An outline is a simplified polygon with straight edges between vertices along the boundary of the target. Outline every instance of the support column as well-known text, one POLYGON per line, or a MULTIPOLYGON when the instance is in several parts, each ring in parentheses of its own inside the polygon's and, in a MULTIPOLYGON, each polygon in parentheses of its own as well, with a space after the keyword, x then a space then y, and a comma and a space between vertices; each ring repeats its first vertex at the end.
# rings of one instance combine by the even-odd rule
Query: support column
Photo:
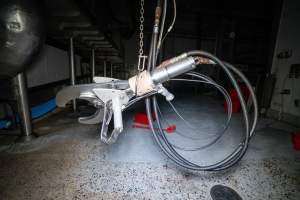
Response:
MULTIPOLYGON (((75 80, 76 82, 75 78, 76 74, 75 73, 75 66, 74 49, 73 38, 71 37, 69 41, 69 57, 70 73, 70 83, 71 85, 75 85, 75 80)), ((72 101, 73 107, 73 111, 76 111, 76 101, 74 98, 72 101)))
POLYGON ((113 78, 113 65, 114 64, 110 63, 110 77, 113 78))
POLYGON ((18 107, 18 111, 20 119, 21 129, 22 134, 20 138, 16 141, 21 142, 25 142, 30 141, 36 137, 36 136, 33 135, 31 119, 31 115, 29 106, 28 101, 27 86, 25 74, 26 73, 22 72, 17 75, 14 80, 17 87, 16 90, 16 94, 18 107))
POLYGON ((106 65, 107 63, 105 59, 103 63, 103 68, 104 72, 103 76, 106 77, 106 65))
POLYGON ((95 49, 92 49, 91 65, 92 79, 92 83, 93 81, 94 76, 95 78, 95 49))

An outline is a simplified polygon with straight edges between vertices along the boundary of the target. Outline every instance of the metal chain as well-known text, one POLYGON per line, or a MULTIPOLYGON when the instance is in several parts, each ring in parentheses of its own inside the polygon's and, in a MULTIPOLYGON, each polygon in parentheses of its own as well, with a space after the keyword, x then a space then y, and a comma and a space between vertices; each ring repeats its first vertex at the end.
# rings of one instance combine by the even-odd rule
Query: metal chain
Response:
POLYGON ((141 0, 140 5, 141 6, 140 11, 140 41, 139 45, 140 43, 139 55, 142 56, 143 54, 143 44, 144 32, 143 34, 144 26, 144 0, 141 0))
POLYGON ((148 57, 142 54, 144 54, 143 50, 143 46, 144 32, 143 33, 144 29, 144 0, 141 0, 140 3, 141 8, 140 9, 140 35, 139 33, 140 40, 139 44, 140 46, 138 58, 138 71, 140 72, 144 70, 145 66, 145 61, 147 58, 148 57))

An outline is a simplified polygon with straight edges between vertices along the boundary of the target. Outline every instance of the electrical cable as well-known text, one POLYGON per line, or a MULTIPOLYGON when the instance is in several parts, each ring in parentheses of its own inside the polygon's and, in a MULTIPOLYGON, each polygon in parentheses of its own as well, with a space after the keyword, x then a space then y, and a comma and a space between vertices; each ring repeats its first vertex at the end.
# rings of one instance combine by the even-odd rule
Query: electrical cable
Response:
MULTIPOLYGON (((226 103, 228 107, 227 120, 223 130, 221 131, 223 132, 226 130, 229 125, 232 114, 232 103, 229 95, 227 91, 221 86, 215 82, 212 82, 212 80, 206 80, 206 81, 191 79, 171 79, 171 81, 183 81, 190 82, 203 83, 210 84, 217 88, 223 95, 225 99, 226 103)), ((179 117, 180 118, 188 125, 186 126, 191 126, 179 113, 176 109, 174 105, 173 106, 171 102, 167 102, 172 105, 171 106, 172 108, 179 117)), ((189 73, 186 75, 193 75, 193 73, 189 73)), ((192 138, 195 139, 197 138, 192 138)), ((199 75, 198 73, 197 75, 199 75)))
POLYGON ((223 63, 231 70, 239 76, 243 81, 248 89, 250 93, 250 96, 252 100, 254 109, 253 108, 254 113, 253 120, 250 132, 250 136, 251 138, 255 130, 257 124, 258 118, 258 105, 255 93, 251 85, 251 84, 242 72, 238 69, 232 65, 226 62, 223 63))
MULTIPOLYGON (((164 0, 163 10, 162 17, 161 25, 160 30, 159 37, 157 45, 157 51, 158 52, 159 52, 160 46, 161 48, 162 43, 161 43, 164 30, 165 21, 166 17, 167 9, 167 0, 164 0)), ((157 52, 157 55, 158 55, 158 53, 157 52)))
POLYGON ((160 48, 161 47, 164 41, 168 34, 169 33, 170 33, 174 26, 176 19, 177 15, 177 11, 176 0, 173 0, 174 13, 172 22, 169 27, 166 33, 162 39, 160 44, 160 48))
POLYGON ((228 158, 230 159, 228 159, 225 166, 221 166, 217 168, 218 170, 225 169, 232 166, 233 165, 240 160, 245 153, 247 149, 250 137, 249 130, 249 118, 244 98, 243 97, 241 91, 237 82, 232 74, 225 64, 217 58, 211 54, 207 52, 201 51, 192 51, 187 53, 188 56, 194 56, 198 55, 203 56, 212 60, 220 66, 225 71, 237 92, 241 105, 244 117, 246 131, 245 132, 245 138, 244 143, 241 144, 242 148, 241 150, 235 151, 232 153, 232 157, 231 159, 229 155, 228 158))
MULTIPOLYGON (((241 158, 245 151, 246 151, 249 139, 249 121, 244 99, 243 98, 240 91, 237 91, 239 97, 242 105, 244 117, 245 117, 246 133, 244 142, 239 145, 232 154, 231 154, 221 161, 209 166, 200 166, 195 164, 188 161, 177 153, 170 144, 167 139, 161 131, 155 131, 153 124, 149 126, 152 127, 154 135, 160 146, 163 150, 166 155, 176 163, 183 167, 194 170, 220 170, 225 169, 231 166, 237 162, 241 158)), ((207 57, 213 60, 220 65, 229 76, 237 90, 239 90, 237 83, 231 73, 221 61, 216 58, 212 55, 205 52, 198 51, 196 52, 189 52, 189 54, 202 55, 203 54, 207 57)), ((152 96, 154 112, 157 113, 156 104, 156 98, 152 96)), ((149 97, 146 101, 146 105, 147 111, 151 111, 150 102, 149 97)), ((157 118, 157 122, 160 130, 161 127, 158 119, 157 118)), ((149 122, 154 123, 150 119, 149 122)))
MULTIPOLYGON (((226 102, 228 106, 228 115, 226 123, 223 129, 223 130, 218 133, 214 134, 217 135, 218 135, 214 140, 207 144, 199 147, 193 148, 187 148, 179 147, 176 145, 172 144, 175 148, 186 151, 197 151, 202 150, 211 146, 217 142, 223 135, 226 131, 229 126, 231 118, 232 110, 232 103, 230 99, 229 95, 225 89, 223 87, 223 91, 219 88, 217 89, 224 95, 226 102)), ((194 140, 200 140, 204 138, 197 138, 184 135, 179 132, 176 131, 177 133, 183 137, 188 138, 194 140)), ((175 112, 183 121, 188 123, 179 113, 173 105, 172 107, 175 112)), ((197 82, 198 80, 182 79, 178 79, 180 80, 197 82)), ((161 112, 159 107, 157 104, 158 113, 159 111, 160 116, 162 116, 162 112, 161 112)), ((216 83, 214 83, 204 82, 210 84, 211 84, 217 87, 220 85, 214 85, 216 83)), ((164 121, 168 121, 163 117, 160 118, 164 121)))
MULTIPOLYGON (((228 155, 223 159, 213 164, 207 165, 199 165, 188 160, 178 153, 165 135, 161 125, 161 120, 159 114, 157 101, 156 96, 152 96, 151 99, 148 95, 145 101, 147 114, 151 130, 155 139, 162 150, 171 160, 180 166, 190 170, 199 170, 218 171, 227 169, 237 163, 243 156, 247 150, 249 141, 255 129, 256 124, 257 120, 257 104, 254 93, 249 83, 243 74, 238 70, 231 65, 223 63, 223 62, 213 55, 207 52, 201 51, 191 51, 185 54, 192 57, 201 56, 209 59, 222 68, 227 75, 230 81, 234 87, 237 92, 237 95, 241 104, 244 119, 245 127, 245 133, 244 138, 236 148, 228 155), (254 118, 250 131, 250 125, 248 112, 245 101, 239 86, 232 72, 241 77, 244 81, 249 89, 251 98, 253 98, 254 108, 254 118), (152 110, 154 111, 156 118, 155 124, 159 128, 154 128, 154 123, 152 117, 152 110)), ((156 23, 153 30, 152 39, 150 45, 149 57, 147 68, 147 70, 151 72, 156 65, 157 60, 157 56, 159 48, 157 46, 157 32, 156 32, 158 28, 156 23)), ((176 4, 175 0, 174 1, 174 15, 173 22, 169 28, 166 34, 163 38, 161 44, 165 38, 167 34, 172 28, 175 22, 176 16, 176 4)))
POLYGON ((151 96, 157 94, 157 92, 155 91, 153 92, 151 92, 141 96, 135 98, 131 100, 127 103, 125 108, 124 109, 124 110, 128 108, 134 104, 135 103, 143 99, 151 96))

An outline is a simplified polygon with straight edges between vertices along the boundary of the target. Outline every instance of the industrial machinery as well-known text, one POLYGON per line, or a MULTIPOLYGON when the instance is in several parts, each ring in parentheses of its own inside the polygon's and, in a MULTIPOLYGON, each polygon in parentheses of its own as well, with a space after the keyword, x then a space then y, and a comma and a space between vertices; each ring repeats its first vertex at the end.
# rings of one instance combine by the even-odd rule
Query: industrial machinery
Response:
MULTIPOLYGON (((46 36, 45 19, 42 5, 40 1, 36 0, 25 0, 21 1, 17 0, 4 0, 0 2, 0 25, 1 29, 0 34, 0 80, 5 82, 4 88, 9 85, 9 80, 11 77, 15 77, 13 83, 15 98, 17 101, 17 105, 20 116, 20 121, 22 132, 22 137, 19 138, 20 141, 28 141, 34 138, 32 131, 30 112, 28 101, 26 77, 24 71, 30 66, 43 45, 46 36)), ((1 96, 0 100, 6 101, 11 101, 11 97, 4 92, 1 96)))
POLYGON ((24 70, 29 67, 32 61, 36 56, 43 44, 45 39, 45 29, 43 11, 42 7, 40 2, 36 0, 30 1, 6 0, 2 0, 0 8, 0 26, 1 24, 0 41, 1 45, 0 48, 0 52, 1 56, 0 61, 0 79, 5 78, 13 77, 24 70))
POLYGON ((79 118, 79 123, 90 124, 95 124, 102 123, 101 134, 101 140, 106 143, 110 144, 115 142, 123 129, 122 111, 123 111, 136 102, 145 99, 146 109, 151 130, 158 144, 166 155, 177 164, 187 169, 194 170, 200 170, 217 171, 226 169, 232 166, 240 160, 246 152, 250 139, 254 132, 257 120, 257 103, 254 91, 246 77, 236 68, 230 64, 220 60, 210 53, 198 50, 187 52, 158 64, 157 60, 160 49, 166 36, 171 30, 174 24, 176 16, 176 2, 173 0, 174 10, 174 20, 163 37, 167 6, 167 0, 162 1, 158 0, 155 15, 151 45, 148 56, 143 55, 143 0, 141 0, 140 48, 139 57, 138 74, 126 80, 120 80, 102 77, 94 77, 94 83, 66 87, 59 91, 56 98, 57 105, 61 107, 65 106, 68 101, 78 98, 89 101, 97 110, 92 116, 79 118), (212 85, 224 95, 228 109, 228 118, 223 131, 219 133, 218 137, 208 144, 198 148, 189 150, 199 150, 204 149, 214 144, 220 139, 230 123, 232 106, 230 98, 226 90, 212 79, 204 74, 193 72, 196 66, 209 65, 214 66, 219 66, 228 77, 236 91, 241 104, 245 125, 245 132, 243 141, 227 156, 222 160, 206 166, 194 163, 185 158, 176 151, 177 147, 172 144, 165 135, 162 128, 156 94, 163 95, 167 101, 172 101, 175 97, 162 84, 183 74, 194 79, 185 79, 181 78, 180 80, 185 81, 200 82, 212 85), (246 103, 236 79, 236 76, 245 83, 249 90, 253 105, 253 120, 250 120, 246 103), (152 121, 152 112, 155 112, 156 121, 152 121), (146 62, 147 58, 147 68, 145 71, 146 62))

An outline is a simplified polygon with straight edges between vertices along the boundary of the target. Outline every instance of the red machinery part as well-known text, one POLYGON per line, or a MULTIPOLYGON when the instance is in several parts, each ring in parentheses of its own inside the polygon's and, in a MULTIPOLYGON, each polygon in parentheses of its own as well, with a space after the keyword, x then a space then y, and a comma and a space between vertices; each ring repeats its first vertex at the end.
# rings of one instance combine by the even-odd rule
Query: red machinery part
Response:
POLYGON ((300 151, 300 132, 294 132, 292 137, 292 141, 294 149, 298 151, 300 151))
MULTIPOLYGON (((132 128, 137 128, 146 129, 150 130, 148 117, 147 116, 145 113, 136 113, 134 117, 132 128)), ((170 134, 176 131, 176 125, 174 124, 170 125, 170 126, 163 129, 166 133, 170 134)), ((153 121, 155 121, 155 115, 153 112, 152 115, 153 121)))
MULTIPOLYGON (((229 92, 229 95, 232 102, 232 113, 236 113, 240 111, 241 107, 240 102, 238 97, 237 92, 235 89, 231 89, 229 92)), ((240 85, 240 88, 243 96, 246 102, 248 100, 250 93, 248 89, 245 85, 240 85)), ((224 110, 227 114, 228 110, 228 109, 226 101, 224 99, 224 110)))

